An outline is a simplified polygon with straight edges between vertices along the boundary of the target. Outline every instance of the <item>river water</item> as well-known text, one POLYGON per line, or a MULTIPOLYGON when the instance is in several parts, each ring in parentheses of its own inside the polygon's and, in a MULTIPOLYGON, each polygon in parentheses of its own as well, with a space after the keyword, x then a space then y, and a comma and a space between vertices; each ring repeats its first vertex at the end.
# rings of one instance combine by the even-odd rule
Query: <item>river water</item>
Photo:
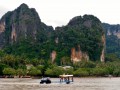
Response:
POLYGON ((120 90, 120 78, 116 78, 112 77, 113 78, 74 78, 74 82, 69 83, 71 84, 61 83, 59 82, 59 78, 51 78, 52 82, 51 84, 39 84, 40 80, 40 79, 23 78, 17 78, 13 79, 7 78, 0 78, 0 90, 120 90))

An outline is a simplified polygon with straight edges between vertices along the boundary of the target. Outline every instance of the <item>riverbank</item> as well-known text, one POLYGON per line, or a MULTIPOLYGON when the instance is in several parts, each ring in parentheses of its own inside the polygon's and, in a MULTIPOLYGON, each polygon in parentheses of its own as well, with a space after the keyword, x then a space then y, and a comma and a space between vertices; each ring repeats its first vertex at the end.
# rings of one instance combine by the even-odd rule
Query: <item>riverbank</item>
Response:
POLYGON ((98 78, 90 78, 86 77, 88 78, 74 78, 74 82, 69 84, 61 83, 59 82, 59 78, 51 78, 52 83, 50 84, 42 84, 38 83, 40 82, 40 79, 22 78, 1 78, 0 81, 0 90, 57 90, 55 89, 64 90, 119 90, 120 88, 120 78, 113 77, 111 78, 104 78, 106 77, 98 78))

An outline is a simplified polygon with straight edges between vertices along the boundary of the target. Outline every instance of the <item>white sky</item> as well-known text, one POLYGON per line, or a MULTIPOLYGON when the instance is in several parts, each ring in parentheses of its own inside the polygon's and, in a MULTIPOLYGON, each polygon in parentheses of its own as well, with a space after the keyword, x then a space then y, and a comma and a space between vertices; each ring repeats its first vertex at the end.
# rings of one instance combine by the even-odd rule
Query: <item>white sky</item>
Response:
POLYGON ((25 3, 31 8, 35 8, 39 15, 41 20, 48 25, 52 25, 53 27, 57 26, 66 25, 69 21, 71 19, 76 16, 87 14, 91 14, 96 16, 97 17, 103 22, 109 23, 112 24, 120 24, 120 0, 0 0, 0 19, 7 11, 11 11, 17 8, 20 4, 25 3))

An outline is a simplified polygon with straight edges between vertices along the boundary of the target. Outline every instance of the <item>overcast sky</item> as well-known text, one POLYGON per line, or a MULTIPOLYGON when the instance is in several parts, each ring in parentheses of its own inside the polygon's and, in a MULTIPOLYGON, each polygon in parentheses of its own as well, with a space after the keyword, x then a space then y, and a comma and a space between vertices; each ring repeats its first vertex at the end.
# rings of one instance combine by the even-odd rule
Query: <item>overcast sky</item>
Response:
POLYGON ((96 16, 97 17, 103 22, 109 23, 112 24, 120 24, 120 0, 0 0, 0 19, 7 11, 11 11, 18 7, 20 4, 25 3, 31 8, 35 8, 39 15, 42 21, 43 22, 47 24, 47 25, 51 25, 55 27, 56 26, 66 25, 69 21, 71 19, 76 16, 87 14, 91 14, 96 16))

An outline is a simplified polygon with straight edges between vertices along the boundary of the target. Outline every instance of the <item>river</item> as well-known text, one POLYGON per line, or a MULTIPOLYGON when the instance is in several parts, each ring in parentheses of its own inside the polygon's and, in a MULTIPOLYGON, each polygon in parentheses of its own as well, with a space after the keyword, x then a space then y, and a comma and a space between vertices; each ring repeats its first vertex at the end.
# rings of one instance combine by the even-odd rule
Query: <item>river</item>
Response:
POLYGON ((113 77, 111 78, 74 78, 74 82, 73 82, 69 84, 61 83, 59 82, 59 78, 51 78, 52 83, 50 84, 40 84, 39 85, 40 79, 23 78, 13 78, 15 79, 11 78, 12 79, 8 78, 0 78, 0 90, 120 90, 120 78, 117 78, 113 77))

